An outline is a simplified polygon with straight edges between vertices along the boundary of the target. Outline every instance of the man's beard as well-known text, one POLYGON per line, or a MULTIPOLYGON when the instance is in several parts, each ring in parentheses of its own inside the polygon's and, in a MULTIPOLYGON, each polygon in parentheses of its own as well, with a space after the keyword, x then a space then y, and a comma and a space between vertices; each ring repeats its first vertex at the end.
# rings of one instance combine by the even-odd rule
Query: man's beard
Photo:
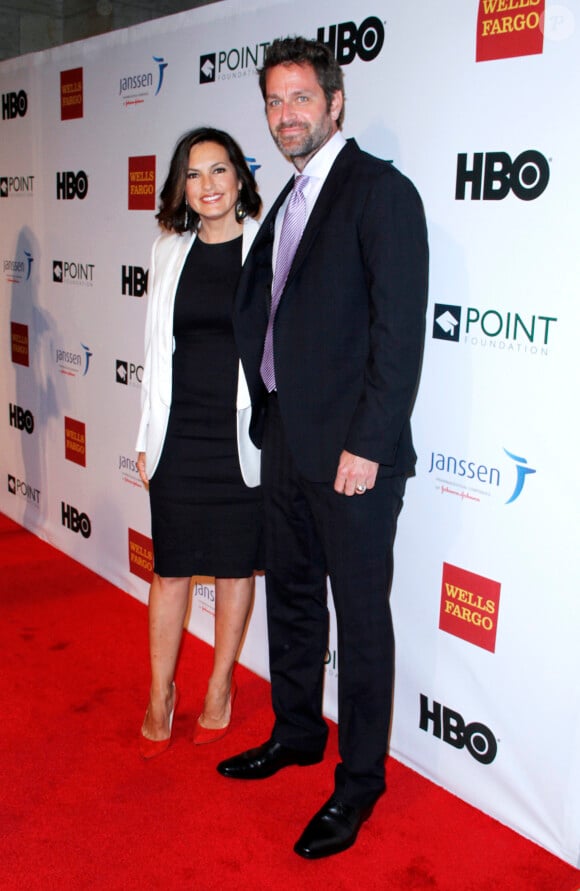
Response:
POLYGON ((280 135, 277 129, 272 135, 279 149, 286 157, 290 159, 307 157, 315 154, 328 139, 332 129, 330 120, 325 128, 323 122, 311 128, 306 125, 304 127, 304 134, 302 138, 294 136, 288 143, 284 142, 283 132, 284 128, 280 127, 281 133, 280 135))

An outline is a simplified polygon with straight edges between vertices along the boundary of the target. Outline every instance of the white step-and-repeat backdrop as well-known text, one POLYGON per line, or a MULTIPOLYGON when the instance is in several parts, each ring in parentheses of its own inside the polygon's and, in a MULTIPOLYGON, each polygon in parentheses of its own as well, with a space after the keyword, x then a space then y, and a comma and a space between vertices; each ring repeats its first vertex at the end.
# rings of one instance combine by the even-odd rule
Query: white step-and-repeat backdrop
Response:
MULTIPOLYGON (((579 286, 580 7, 577 0, 450 0, 404 3, 394 0, 228 1, 0 65, 0 325, 1 335, 0 510, 144 602, 152 567, 148 500, 134 466, 150 246, 156 234, 154 210, 175 142, 186 129, 208 123, 231 131, 243 147, 268 206, 291 173, 266 131, 255 70, 273 37, 299 33, 329 41, 344 67, 347 96, 345 133, 410 176, 425 199, 432 255, 429 314, 423 374, 413 420, 419 461, 400 523, 392 597, 397 633, 396 702, 391 749, 399 759, 573 864, 578 864, 580 831, 580 588, 578 575, 577 362, 580 329, 579 286)), ((257 578, 255 610, 242 654, 243 663, 268 676, 263 579, 257 578)), ((209 642, 213 639, 213 580, 196 579, 188 627, 209 642)), ((326 712, 336 718, 337 662, 333 615, 327 662, 326 712)))

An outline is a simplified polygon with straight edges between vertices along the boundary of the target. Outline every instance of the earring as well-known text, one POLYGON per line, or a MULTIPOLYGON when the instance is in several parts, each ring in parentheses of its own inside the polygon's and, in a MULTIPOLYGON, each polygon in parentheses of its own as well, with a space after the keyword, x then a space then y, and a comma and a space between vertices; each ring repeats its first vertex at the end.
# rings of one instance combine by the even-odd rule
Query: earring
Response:
POLYGON ((186 198, 185 201, 185 210, 184 221, 183 226, 185 231, 189 229, 189 206, 186 198))
POLYGON ((247 211, 244 206, 241 197, 241 188, 238 195, 238 199, 235 205, 235 217, 237 222, 241 223, 247 216, 247 211))

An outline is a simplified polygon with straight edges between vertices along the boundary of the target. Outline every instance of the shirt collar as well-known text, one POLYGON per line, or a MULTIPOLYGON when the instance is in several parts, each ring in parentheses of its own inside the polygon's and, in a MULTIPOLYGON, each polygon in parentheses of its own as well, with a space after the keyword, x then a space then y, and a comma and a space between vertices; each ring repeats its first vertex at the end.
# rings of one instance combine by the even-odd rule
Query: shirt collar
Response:
MULTIPOLYGON (((327 176, 337 156, 347 142, 341 131, 337 130, 330 140, 322 146, 310 160, 301 173, 310 177, 324 180, 327 176)), ((295 175, 299 175, 298 171, 295 175)))

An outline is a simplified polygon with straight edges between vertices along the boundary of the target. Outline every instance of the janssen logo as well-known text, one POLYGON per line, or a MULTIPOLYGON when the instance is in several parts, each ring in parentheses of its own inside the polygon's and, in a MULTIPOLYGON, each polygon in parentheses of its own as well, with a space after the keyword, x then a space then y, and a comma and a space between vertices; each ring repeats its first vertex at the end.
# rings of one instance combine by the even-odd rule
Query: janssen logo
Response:
POLYGON ((546 314, 473 306, 463 307, 459 305, 436 303, 434 307, 433 316, 432 337, 437 340, 459 343, 466 347, 483 348, 499 353, 546 357, 553 342, 555 329, 559 318, 546 314))
POLYGON ((208 580, 202 580, 195 583, 193 591, 194 601, 195 605, 200 612, 214 616, 215 614, 215 585, 208 580))
POLYGON ((260 169, 262 165, 257 162, 256 158, 247 156, 245 156, 245 160, 252 175, 255 179, 256 172, 260 169))
POLYGON ((143 71, 124 75, 120 78, 118 95, 122 100, 122 104, 126 107, 142 104, 149 98, 157 96, 161 90, 164 82, 164 73, 169 64, 160 56, 152 56, 153 66, 143 71))
POLYGON ((88 346, 81 343, 81 351, 73 350, 57 347, 54 352, 54 360, 59 369, 60 373, 71 377, 84 376, 88 374, 90 364, 90 360, 93 354, 88 346))
POLYGON ((471 456, 460 456, 440 451, 432 451, 426 463, 428 476, 432 475, 436 491, 443 496, 449 497, 462 503, 479 504, 490 498, 502 499, 505 505, 510 505, 521 497, 528 477, 536 473, 536 468, 532 467, 527 458, 503 447, 502 451, 493 462, 486 462, 471 456))
POLYGON ((118 471, 121 477, 122 481, 137 488, 142 488, 143 485, 138 472, 136 460, 136 455, 127 455, 119 454, 118 459, 118 471))
POLYGON ((3 274, 6 282, 12 284, 19 284, 30 279, 34 259, 32 255, 29 251, 24 250, 22 258, 14 259, 4 259, 2 264, 3 268, 3 274))

